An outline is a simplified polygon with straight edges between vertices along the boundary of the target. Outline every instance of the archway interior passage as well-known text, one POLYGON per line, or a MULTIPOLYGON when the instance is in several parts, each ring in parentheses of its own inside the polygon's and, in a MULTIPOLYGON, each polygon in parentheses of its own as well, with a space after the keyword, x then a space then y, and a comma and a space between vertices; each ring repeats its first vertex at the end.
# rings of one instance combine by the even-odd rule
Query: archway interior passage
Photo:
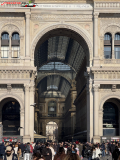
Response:
POLYGON ((103 136, 118 136, 119 134, 119 120, 120 118, 119 113, 120 105, 120 101, 116 99, 111 99, 109 100, 104 103, 103 110, 103 136))
POLYGON ((4 137, 6 134, 7 136, 12 135, 20 135, 20 129, 19 131, 20 123, 20 105, 16 100, 11 98, 11 99, 8 100, 10 101, 5 100, 8 102, 5 102, 2 108, 2 119, 3 129, 3 133, 4 137))
POLYGON ((46 136, 48 141, 54 141, 52 142, 57 141, 58 137, 58 126, 56 122, 52 121, 51 120, 48 124, 47 122, 46 129, 46 136))
POLYGON ((66 29, 57 29, 49 32, 42 37, 38 42, 35 51, 35 67, 36 65, 38 70, 38 74, 37 78, 42 77, 38 82, 37 86, 41 97, 67 97, 69 91, 71 87, 71 83, 73 79, 75 79, 76 75, 80 68, 82 64, 84 59, 88 60, 89 58, 87 45, 85 41, 81 36, 74 32, 70 30, 66 29))

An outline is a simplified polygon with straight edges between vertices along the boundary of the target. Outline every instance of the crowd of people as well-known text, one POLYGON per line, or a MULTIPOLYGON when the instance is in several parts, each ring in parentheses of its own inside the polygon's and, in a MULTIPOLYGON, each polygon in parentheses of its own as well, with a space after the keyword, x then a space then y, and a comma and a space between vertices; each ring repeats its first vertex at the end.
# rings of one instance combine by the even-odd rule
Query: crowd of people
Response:
POLYGON ((24 144, 19 142, 13 143, 8 143, 10 142, 4 143, 0 143, 0 160, 18 160, 24 158, 24 160, 32 160, 30 159, 37 160, 83 160, 81 159, 88 160, 95 160, 100 159, 100 157, 108 156, 108 157, 112 156, 112 159, 115 160, 120 160, 120 143, 114 142, 108 143, 110 142, 99 144, 100 143, 93 144, 86 142, 88 143, 81 143, 78 141, 74 142, 70 142, 52 143, 39 143, 41 142, 35 143, 28 143, 24 144), (26 155, 29 155, 29 158, 26 158, 26 155))

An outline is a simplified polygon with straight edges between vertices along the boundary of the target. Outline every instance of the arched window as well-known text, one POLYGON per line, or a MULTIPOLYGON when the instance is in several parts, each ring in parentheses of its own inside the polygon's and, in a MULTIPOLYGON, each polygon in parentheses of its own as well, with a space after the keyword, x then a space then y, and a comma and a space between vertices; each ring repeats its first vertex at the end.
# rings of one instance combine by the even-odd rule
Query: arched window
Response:
POLYGON ((104 36, 104 55, 105 59, 111 59, 112 57, 112 37, 110 33, 106 33, 104 36))
POLYGON ((56 110, 57 106, 56 108, 57 104, 55 101, 50 101, 48 104, 48 117, 56 117, 56 110))
POLYGON ((20 45, 20 40, 19 33, 15 32, 12 34, 11 46, 12 44, 12 58, 18 58, 19 57, 20 45))
POLYGON ((114 42, 114 49, 115 55, 115 59, 120 59, 120 33, 116 33, 115 35, 114 42))
POLYGON ((1 58, 8 58, 9 54, 9 34, 7 32, 3 32, 5 33, 2 33, 1 38, 1 58))

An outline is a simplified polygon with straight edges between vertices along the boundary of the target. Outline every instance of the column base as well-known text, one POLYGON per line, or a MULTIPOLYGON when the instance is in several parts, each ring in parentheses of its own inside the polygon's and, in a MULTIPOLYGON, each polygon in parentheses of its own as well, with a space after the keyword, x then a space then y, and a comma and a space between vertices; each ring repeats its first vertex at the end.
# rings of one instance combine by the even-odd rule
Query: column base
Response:
POLYGON ((31 140, 30 135, 26 135, 24 136, 23 137, 23 143, 27 143, 32 141, 31 140))
POLYGON ((100 136, 94 136, 93 139, 93 143, 100 143, 100 136))
POLYGON ((94 57, 93 62, 93 66, 100 66, 100 61, 99 57, 94 57))

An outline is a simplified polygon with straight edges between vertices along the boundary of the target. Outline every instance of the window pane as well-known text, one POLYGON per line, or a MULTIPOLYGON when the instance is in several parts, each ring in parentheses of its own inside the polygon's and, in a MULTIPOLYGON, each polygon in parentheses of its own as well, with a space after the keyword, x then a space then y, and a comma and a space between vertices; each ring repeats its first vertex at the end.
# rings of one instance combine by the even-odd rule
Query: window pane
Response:
POLYGON ((19 40, 19 34, 18 33, 14 33, 12 36, 12 40, 19 40))
POLYGON ((9 47, 3 46, 5 47, 1 47, 1 57, 4 58, 8 58, 9 47))
POLYGON ((18 58, 19 56, 19 48, 21 47, 17 46, 13 46, 15 47, 12 47, 12 58, 18 58))
POLYGON ((111 40, 111 35, 107 33, 107 34, 104 35, 104 40, 111 40))
POLYGON ((109 46, 105 47, 104 48, 104 55, 105 59, 110 59, 111 57, 111 47, 107 47, 109 46))
POLYGON ((115 59, 120 59, 120 47, 115 46, 117 47, 114 48, 115 55, 115 59))
POLYGON ((120 34, 115 34, 115 40, 120 40, 120 34))
POLYGON ((7 33, 3 33, 2 36, 2 40, 9 40, 9 34, 7 33))

